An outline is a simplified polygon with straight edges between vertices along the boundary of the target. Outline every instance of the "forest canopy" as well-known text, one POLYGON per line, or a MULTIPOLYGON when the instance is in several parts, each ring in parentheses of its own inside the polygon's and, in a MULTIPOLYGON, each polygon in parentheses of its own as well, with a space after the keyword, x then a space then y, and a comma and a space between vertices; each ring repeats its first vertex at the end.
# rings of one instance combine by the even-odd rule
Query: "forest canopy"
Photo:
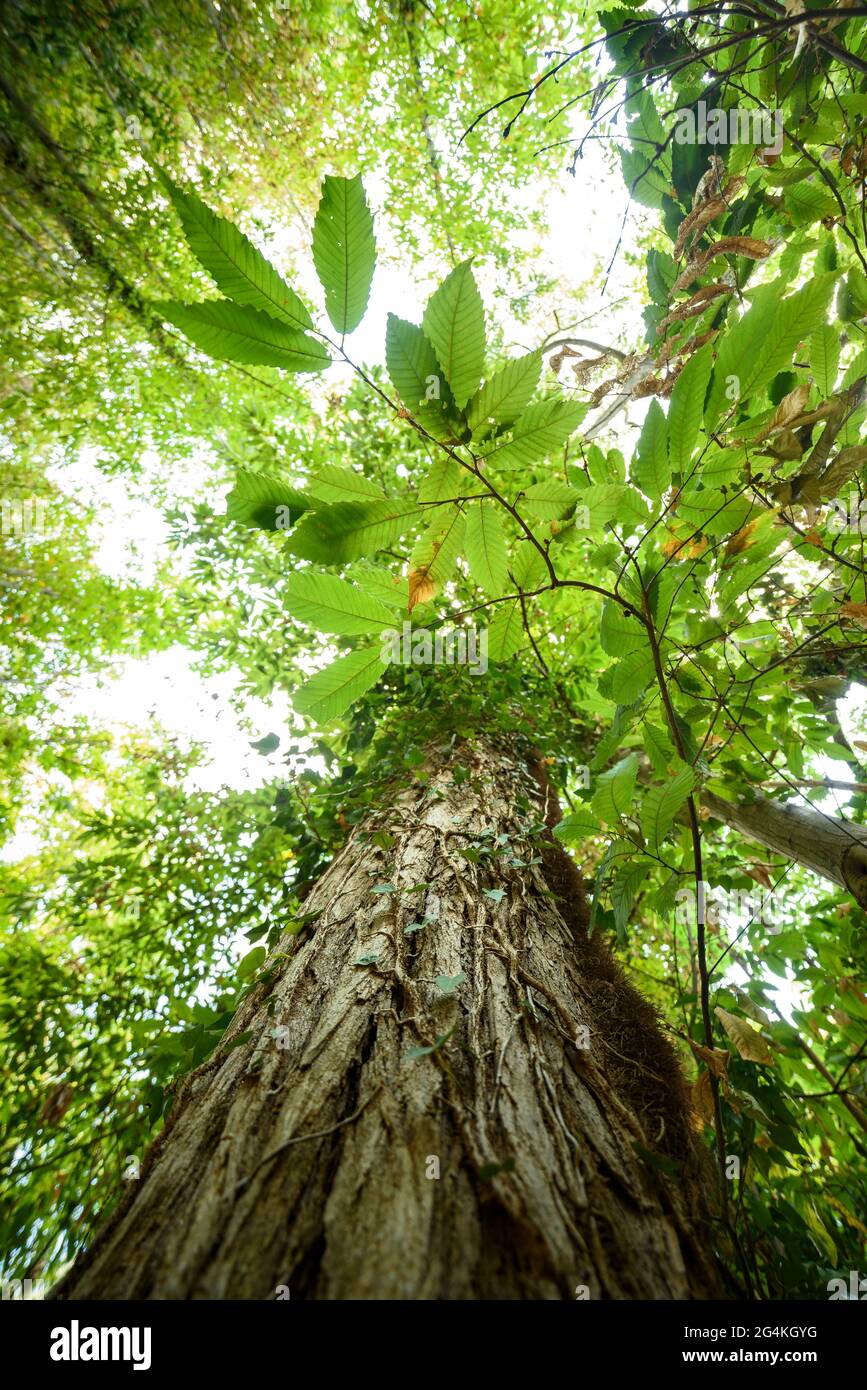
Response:
MULTIPOLYGON (((195 1086, 278 1049, 295 1016, 254 1014, 311 955, 333 917, 322 887, 357 846, 369 876, 348 983, 323 973, 336 998, 364 1004, 385 981, 402 1039, 395 1075, 417 1067, 460 1110, 483 972, 465 937, 445 950, 447 889, 404 855, 404 788, 448 840, 448 870, 522 995, 520 1026, 494 1034, 490 1105, 505 1104, 520 1038, 546 1026, 561 1052, 575 1043, 557 988, 520 965, 519 913, 588 896, 577 952, 616 995, 622 977, 648 1001, 642 1086, 664 1069, 680 1108, 641 1104, 621 1062, 618 1008, 602 1047, 614 1092, 638 1114, 633 1149, 649 1183, 706 1191, 714 1271, 696 1297, 819 1299, 863 1262, 867 1222, 867 579, 864 567, 867 437, 867 7, 847 3, 559 4, 398 0, 394 3, 22 4, 0 17, 0 238, 3 244, 0 595, 3 690, 0 793, 0 1244, 4 1280, 61 1280, 114 1212, 124 1221, 195 1086), (223 729, 189 710, 213 697, 223 729)), ((509 1210, 538 1184, 504 1140, 472 1149, 480 1179, 509 1210)), ((373 1124, 380 1093, 359 1083, 334 1125, 373 1124)), ((560 1269, 535 1296, 574 1297, 560 1269)), ((299 986, 305 1017, 326 1008, 299 986)))

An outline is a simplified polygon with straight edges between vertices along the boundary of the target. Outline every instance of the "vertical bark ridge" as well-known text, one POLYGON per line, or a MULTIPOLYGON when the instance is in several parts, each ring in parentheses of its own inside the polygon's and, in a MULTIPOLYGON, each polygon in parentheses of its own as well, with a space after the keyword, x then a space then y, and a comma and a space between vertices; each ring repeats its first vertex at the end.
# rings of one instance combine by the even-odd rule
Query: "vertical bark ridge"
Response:
POLYGON ((586 1285, 592 1298, 681 1298, 714 1296, 719 1292, 702 1211, 703 1172, 678 1064, 650 1005, 628 985, 604 945, 587 935, 581 876, 548 833, 527 838, 528 824, 543 817, 548 794, 514 745, 481 741, 452 750, 432 749, 423 775, 355 830, 311 893, 307 906, 322 913, 304 944, 287 935, 271 958, 273 978, 243 1001, 225 1042, 250 1031, 249 1042, 218 1053, 182 1083, 162 1134, 110 1223, 56 1291, 63 1298, 271 1298, 285 1284, 293 1297, 324 1299, 562 1299, 586 1285), (652 1150, 680 1165, 677 1180, 668 1181, 646 1155, 652 1150), (492 842, 501 853, 472 864, 459 850, 492 842), (372 831, 387 828, 395 842, 387 851, 371 843, 372 831), (463 973, 467 978, 445 993, 441 984, 463 973), (387 881, 395 892, 371 891, 387 881))

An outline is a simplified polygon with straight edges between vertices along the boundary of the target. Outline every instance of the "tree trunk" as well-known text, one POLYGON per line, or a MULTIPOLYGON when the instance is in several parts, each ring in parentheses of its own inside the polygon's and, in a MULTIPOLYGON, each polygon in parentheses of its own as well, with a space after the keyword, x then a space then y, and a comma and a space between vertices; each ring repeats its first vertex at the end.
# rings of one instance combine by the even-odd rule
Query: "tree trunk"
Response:
POLYGON ((55 1291, 60 1298, 274 1298, 284 1285, 295 1299, 677 1299, 719 1296, 703 1194, 708 1170, 676 1058, 649 1003, 628 984, 606 946, 587 934, 582 879, 547 829, 560 814, 541 768, 501 742, 428 749, 426 768, 354 831, 304 905, 321 913, 307 938, 286 936, 269 963, 274 975, 246 998, 216 1055, 187 1077, 135 1183, 104 1230, 55 1291))
POLYGON ((862 907, 867 907, 867 828, 804 806, 782 803, 763 798, 748 804, 732 803, 710 792, 703 792, 701 802, 714 816, 744 836, 790 859, 849 891, 862 907))

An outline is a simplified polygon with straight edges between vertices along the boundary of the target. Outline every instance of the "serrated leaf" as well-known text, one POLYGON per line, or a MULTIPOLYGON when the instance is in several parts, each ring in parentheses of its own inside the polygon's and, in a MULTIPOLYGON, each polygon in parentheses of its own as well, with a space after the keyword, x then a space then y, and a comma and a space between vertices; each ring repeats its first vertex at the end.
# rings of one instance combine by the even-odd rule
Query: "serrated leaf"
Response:
POLYGON ((385 605, 335 575, 312 570, 301 570, 290 576, 286 587, 285 607, 292 616, 323 632, 344 635, 361 635, 381 631, 394 625, 394 614, 385 605))
POLYGON ((467 417, 470 427, 474 431, 487 422, 493 421, 501 425, 508 425, 518 418, 528 405, 538 385, 541 373, 542 361, 541 353, 533 352, 508 363, 491 377, 474 395, 467 408, 467 417))
POLYGON ((815 382, 823 398, 829 397, 834 391, 838 369, 841 345, 839 332, 827 324, 821 324, 810 337, 809 350, 809 360, 815 382))
POLYGON ((665 775, 676 758, 675 750, 667 735, 661 730, 650 724, 645 724, 643 728, 643 742, 654 770, 659 775, 665 775))
POLYGON ((658 401, 654 399, 650 405, 641 432, 631 470, 631 476, 644 493, 654 501, 660 501, 670 485, 671 479, 671 468, 668 451, 668 425, 666 417, 658 401))
POLYGON ((610 890, 616 932, 621 942, 626 940, 626 926, 640 886, 646 877, 651 866, 647 861, 628 864, 617 871, 610 890))
POLYGON ((644 692, 654 679, 655 671, 653 656, 648 643, 622 658, 616 666, 605 672, 599 683, 600 692, 615 700, 620 705, 630 705, 644 692))
POLYGON ((809 335, 824 322, 835 279, 835 274, 825 273, 814 277, 797 292, 779 301, 769 293, 763 294, 723 339, 717 357, 711 390, 705 414, 705 427, 712 430, 724 408, 729 408, 733 399, 743 402, 764 388, 779 371, 790 366, 792 354, 798 342, 809 335), (735 385, 735 397, 726 397, 730 381, 735 385))
POLYGON ((417 504, 412 500, 374 499, 368 502, 339 502, 307 514, 292 534, 290 546, 293 553, 311 561, 328 564, 341 564, 385 547, 409 529, 420 514, 417 504))
POLYGON ((351 567, 345 577, 369 594, 376 598, 383 604, 392 609, 401 609, 406 607, 406 596, 401 577, 392 574, 381 566, 377 566, 366 560, 361 560, 351 567))
POLYGON ((484 310, 469 259, 456 267, 446 278, 430 299, 423 316, 422 327, 435 352, 458 407, 462 409, 479 386, 484 366, 485 342, 484 310))
POLYGON ((227 508, 226 515, 229 520, 271 531, 289 529, 304 513, 315 507, 315 499, 277 478, 238 468, 234 486, 226 498, 227 508))
POLYGON ((581 848, 585 842, 588 836, 598 834, 601 828, 597 819, 587 810, 582 809, 567 816, 555 826, 553 832, 555 836, 563 842, 581 848))
POLYGON ((487 450, 485 458, 498 467, 506 468, 524 467, 544 460, 556 449, 561 448, 582 421, 587 408, 584 404, 560 399, 548 399, 529 406, 516 422, 509 442, 496 444, 487 450))
POLYGON ((386 363, 389 377, 405 408, 429 433, 439 440, 459 438, 462 428, 450 387, 432 345, 421 328, 389 313, 386 332, 386 363))
POLYGON ((482 500, 470 504, 468 511, 465 538, 466 557, 473 579, 485 593, 492 597, 499 597, 505 590, 507 579, 507 555, 506 542, 498 506, 482 500))
POLYGON ((644 837, 650 851, 655 854, 672 825, 677 814, 696 785, 697 778, 692 767, 685 766, 672 778, 660 786, 651 787, 643 796, 641 808, 641 824, 644 837))
POLYGON ((586 509, 590 532, 601 532, 607 524, 622 519, 627 488, 625 484, 620 482, 592 483, 580 493, 580 505, 586 509))
POLYGON ((572 513, 579 502, 584 502, 584 493, 564 482, 554 479, 548 479, 527 488, 522 499, 522 508, 545 520, 564 519, 572 513))
POLYGON ((840 385, 840 391, 847 389, 867 374, 867 348, 860 351, 846 369, 840 385))
POLYGON ((360 648, 340 658, 328 667, 318 672, 292 695, 292 704, 297 713, 323 723, 339 716, 377 682, 389 664, 382 659, 380 646, 360 648))
POLYGON ((463 471, 456 459, 445 457, 434 461, 420 486, 418 496, 419 502, 425 504, 450 501, 461 495, 463 488, 463 471))
POLYGON ((239 305, 246 305, 265 312, 277 319, 302 331, 313 327, 307 308, 274 267, 232 223, 214 213, 195 194, 181 189, 161 170, 160 177, 180 218, 190 249, 224 295, 239 305))
POLYGON ((488 651, 489 661, 502 662, 509 660, 527 642, 523 626, 520 604, 517 600, 502 604, 490 624, 488 631, 488 651))
POLYGON ((591 801, 592 811, 611 826, 615 826, 621 816, 625 814, 631 807, 637 775, 638 759, 634 752, 621 759, 612 769, 598 776, 596 790, 591 801))
POLYGON ((636 618, 625 612, 621 606, 611 601, 607 601, 603 604, 600 629, 600 640, 603 650, 613 656, 624 657, 637 650, 646 648, 648 641, 647 632, 643 624, 636 618))
POLYGON ((382 498, 386 495, 377 483, 352 469, 335 465, 318 465, 309 470, 305 479, 306 488, 316 497, 327 502, 335 502, 345 500, 360 500, 366 498, 382 498))
POLYGON ((433 597, 440 585, 452 576, 457 557, 463 543, 465 528, 465 516, 457 506, 451 505, 441 511, 437 509, 433 519, 414 547, 409 564, 409 610, 433 597))
POLYGON ((536 546, 526 540, 519 542, 510 564, 511 574, 518 588, 525 591, 533 591, 545 585, 549 579, 549 573, 543 556, 536 546))
POLYGON ((673 472, 685 473, 697 443, 704 410, 705 395, 711 372, 713 344, 708 343, 693 356, 679 374, 672 392, 667 423, 669 462, 673 472))
POLYGON ((161 317, 175 326, 202 352, 218 360, 275 367, 298 372, 320 371, 329 365, 330 358, 319 341, 257 309, 236 304, 227 299, 187 305, 179 302, 153 302, 150 307, 161 317))
POLYGON ((320 203, 314 220, 312 250, 315 269, 325 292, 326 310, 333 326, 341 335, 351 333, 361 321, 366 310, 376 262, 376 251, 372 216, 368 207, 361 176, 348 179, 335 176, 324 177, 320 203))

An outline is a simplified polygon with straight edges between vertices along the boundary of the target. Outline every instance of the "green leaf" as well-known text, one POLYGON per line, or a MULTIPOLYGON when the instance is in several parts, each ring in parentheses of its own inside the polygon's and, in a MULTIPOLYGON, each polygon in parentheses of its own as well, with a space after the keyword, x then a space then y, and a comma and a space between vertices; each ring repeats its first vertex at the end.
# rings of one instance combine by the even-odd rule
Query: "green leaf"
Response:
POLYGON ((484 366, 485 340, 484 310, 471 268, 471 262, 467 260, 456 267, 432 296, 424 313, 422 327, 437 356, 458 407, 462 409, 479 386, 484 366))
POLYGON ((470 505, 468 512, 465 539, 466 556, 473 579, 485 593, 492 597, 498 597, 504 592, 507 579, 507 548, 498 506, 479 499, 470 505))
POLYGON ((244 979, 253 974, 264 962, 267 956, 267 949, 263 946, 258 946, 246 953, 238 965, 236 973, 237 978, 244 979))
POLYGON ((600 641, 604 651, 613 656, 624 657, 637 650, 646 648, 648 641, 646 629, 638 619, 625 612, 621 606, 611 601, 606 601, 603 605, 600 632, 600 641))
POLYGON ((450 1038, 455 1031, 457 1023, 445 1033, 439 1036, 433 1045, 425 1046, 418 1046, 408 1050, 405 1055, 405 1060, 414 1060, 433 1053, 443 1046, 446 1041, 450 1038))
POLYGON ((368 502, 339 502, 308 514, 292 534, 290 547, 293 553, 311 561, 328 564, 341 564, 385 547, 410 528, 419 515, 418 505, 412 500, 374 499, 368 502))
POLYGON ((437 509, 429 525, 419 538, 410 557, 410 574, 417 576, 423 571, 426 578, 436 584, 441 584, 451 577, 459 553, 464 540, 465 518, 459 507, 452 505, 441 511, 437 509))
POLYGON ((656 853, 679 811, 696 785, 696 775, 692 767, 684 766, 676 775, 663 785, 650 788, 642 800, 641 815, 642 831, 650 851, 656 853))
POLYGON ((583 502, 585 496, 582 492, 568 484, 555 479, 549 479, 532 485, 525 490, 523 501, 523 508, 544 520, 564 519, 572 513, 579 502, 583 502))
POLYGON ((392 609, 401 609, 406 607, 406 587, 400 576, 394 575, 384 568, 376 565, 367 560, 361 560, 351 567, 345 577, 376 598, 383 604, 392 609))
POLYGON ((450 388, 432 345, 420 328, 389 313, 386 334, 386 366, 392 383, 406 409, 434 437, 441 440, 459 438, 462 430, 450 388))
POLYGON ((480 1182, 489 1182, 501 1174, 515 1171, 516 1167, 516 1161, 512 1156, 501 1162, 494 1161, 483 1164, 478 1171, 478 1177, 480 1182))
POLYGON ((591 532, 601 532, 607 524, 621 519, 627 489, 624 483, 594 483, 580 492, 580 504, 587 509, 587 518, 591 532))
POLYGON ((612 826, 616 825, 620 817, 630 809, 636 781, 638 765, 637 754, 631 753, 616 764, 613 768, 598 777, 596 790, 590 803, 595 814, 612 826))
POLYGON ((454 993, 457 988, 466 981, 468 977, 465 972, 460 972, 454 976, 440 975, 436 977, 435 982, 440 992, 447 995, 454 993))
POLYGON ((523 626, 520 602, 516 600, 501 604, 488 629, 488 649, 489 661, 502 662, 509 660, 527 641, 523 626))
POLYGON ((655 670, 653 656, 648 643, 644 646, 628 654, 614 667, 605 672, 599 682, 600 692, 622 705, 631 704, 644 692, 654 679, 655 670))
POLYGON ((588 811, 582 809, 567 816, 556 825, 553 832, 556 837, 565 843, 582 848, 588 837, 599 833, 600 827, 598 820, 588 811))
POLYGON ((840 390, 845 390, 867 374, 867 348, 860 351, 846 369, 840 385, 840 390))
POLYGON ((366 310, 376 261, 376 251, 372 216, 368 207, 360 175, 350 179, 328 175, 324 178, 321 198, 314 222, 312 250, 316 272, 325 291, 326 310, 333 327, 342 335, 351 333, 361 321, 366 310))
POLYGON ((457 460, 449 457, 443 457, 434 461, 420 486, 418 496, 419 502, 427 504, 450 501, 462 494, 464 474, 457 460))
POLYGON ((828 397, 833 393, 838 370, 841 344, 839 332, 827 324, 822 324, 811 336, 809 346, 809 360, 815 381, 823 399, 828 397))
POLYGON ((627 938, 626 930, 630 913, 636 898, 638 890, 652 866, 647 860, 636 863, 628 863, 617 870, 610 891, 616 931, 619 939, 624 942, 627 938))
POLYGON ((385 494, 379 485, 353 469, 334 465, 319 465, 309 470, 305 480, 307 488, 317 498, 330 503, 345 500, 360 500, 364 498, 382 498, 385 494))
POLYGON ((665 414, 657 400, 652 399, 641 431, 630 475, 644 493, 655 502, 661 500, 671 483, 671 466, 669 462, 667 433, 668 425, 665 414))
POLYGON ((277 320, 301 330, 313 327, 308 309, 272 265, 232 223, 214 213, 193 193, 182 190, 161 170, 160 177, 180 218, 187 241, 193 253, 224 295, 235 302, 267 313, 277 320))
POLYGON ((832 272, 813 277, 802 289, 780 301, 773 293, 774 285, 763 287, 767 292, 762 294, 724 338, 718 352, 711 391, 705 414, 706 429, 713 428, 724 408, 729 408, 733 400, 744 401, 767 386, 779 371, 790 366, 793 351, 800 340, 808 337, 824 320, 836 277, 832 272), (730 383, 736 393, 732 398, 726 395, 730 383))
POLYGON ((214 300, 190 305, 174 302, 154 302, 151 306, 156 314, 173 324, 201 351, 217 360, 276 367, 296 372, 320 371, 329 365, 330 360, 323 346, 315 339, 278 321, 269 314, 248 306, 238 305, 229 300, 214 300))
POLYGON ((389 664, 382 659, 380 646, 360 648, 340 658, 328 667, 318 672, 292 695, 292 704, 297 713, 323 723, 339 716, 377 682, 389 664))
POLYGON ((527 407, 538 385, 541 373, 542 355, 537 351, 509 362, 478 390, 468 405, 467 416, 470 427, 473 431, 490 421, 503 425, 511 424, 527 407))
POLYGON ((800 182, 788 189, 785 199, 785 209, 795 226, 807 226, 815 222, 838 215, 839 207, 831 191, 823 184, 812 184, 808 182, 800 182))
POLYGON ((524 467, 541 461, 563 445, 583 420, 587 407, 581 403, 560 399, 549 399, 529 406, 515 424, 510 442, 496 444, 487 451, 485 458, 499 467, 524 467))
POLYGON ((246 469, 238 469, 234 487, 227 495, 227 518, 232 521, 271 531, 288 529, 306 512, 315 506, 315 500, 303 492, 270 475, 258 474, 246 469))
POLYGON ((280 736, 272 732, 260 739, 249 742, 249 746, 262 755, 265 756, 269 755, 279 747, 280 741, 280 736))
POLYGON ((518 588, 525 591, 532 591, 541 587, 549 582, 549 575, 543 554, 527 540, 521 540, 517 547, 510 565, 511 575, 518 588))
POLYGON ((643 737, 644 745, 654 770, 658 774, 663 775, 667 774, 669 767, 676 759, 675 750, 667 734, 661 730, 650 724, 645 724, 643 730, 643 737))
POLYGON ((302 570, 289 577, 286 591, 285 606, 291 615, 323 632, 344 635, 361 635, 379 631, 392 626, 395 620, 393 612, 383 604, 337 576, 312 570, 302 570))
POLYGON ((669 459, 672 471, 682 473, 686 471, 696 445, 703 414, 705 396, 712 366, 712 344, 707 342, 687 363, 680 373, 673 388, 668 416, 668 439, 669 459))

